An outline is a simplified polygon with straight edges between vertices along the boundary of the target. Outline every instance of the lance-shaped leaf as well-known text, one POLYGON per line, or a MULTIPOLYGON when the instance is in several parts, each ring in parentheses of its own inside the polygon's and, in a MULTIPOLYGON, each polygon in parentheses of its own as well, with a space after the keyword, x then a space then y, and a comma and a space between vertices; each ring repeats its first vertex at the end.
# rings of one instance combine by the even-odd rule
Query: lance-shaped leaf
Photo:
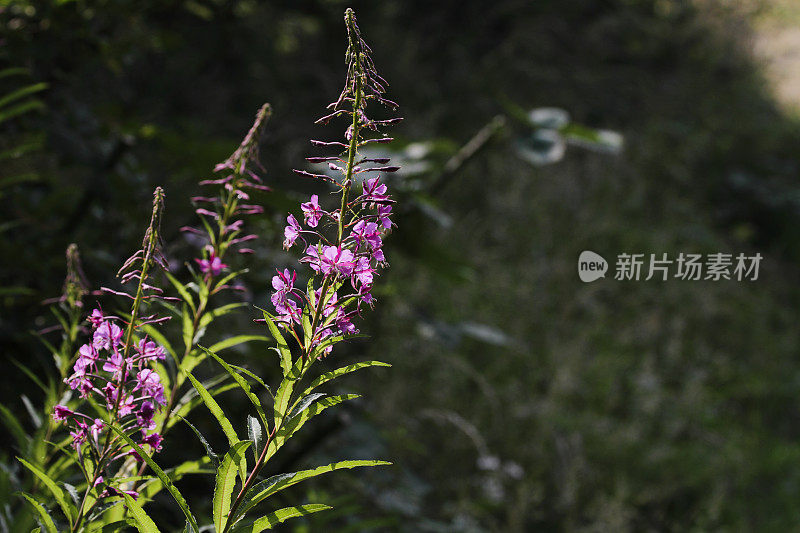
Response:
POLYGON ((166 271, 165 272, 166 276, 175 288, 181 297, 183 301, 191 307, 193 314, 196 313, 196 306, 192 296, 187 287, 178 281, 173 275, 166 271))
POLYGON ((243 441, 234 445, 226 454, 217 472, 216 479, 216 483, 213 500, 213 518, 215 526, 217 532, 222 532, 227 521, 227 515, 229 514, 231 506, 231 495, 236 483, 237 466, 242 463, 246 449, 250 446, 251 441, 243 441))
POLYGON ((52 519, 43 505, 34 498, 28 494, 23 492, 24 493, 20 493, 28 502, 38 515, 41 526, 44 527, 47 533, 57 533, 56 527, 52 519))
POLYGON ((218 422, 229 441, 230 446, 233 446, 240 441, 234 429, 217 402, 204 386, 193 376, 191 372, 186 372, 186 375, 190 380, 197 391, 202 401, 206 406, 218 422))
POLYGON ((215 319, 221 316, 223 316, 239 308, 249 305, 242 302, 238 302, 221 306, 206 313, 200 318, 198 325, 200 330, 205 328, 215 319))
POLYGON ((271 334, 276 341, 278 352, 280 356, 281 367, 283 371, 284 376, 288 376, 292 367, 292 357, 291 352, 283 336, 280 332, 271 315, 267 311, 262 311, 266 323, 271 334))
POLYGON ((268 393, 274 400, 274 396, 269 386, 258 376, 248 369, 243 367, 231 364, 230 366, 239 372, 247 375, 252 378, 261 385, 265 388, 268 393))
MULTIPOLYGON (((210 458, 206 456, 199 459, 187 461, 173 468, 166 470, 165 472, 173 482, 177 481, 186 475, 191 474, 213 474, 218 464, 214 464, 214 469, 207 468, 208 464, 213 464, 210 458)), ((150 477, 148 481, 140 487, 139 492, 141 497, 147 500, 152 500, 154 496, 164 488, 164 486, 160 479, 156 478, 150 477)))
POLYGON ((103 525, 101 529, 93 530, 92 529, 92 533, 115 533, 126 527, 136 527, 135 522, 131 519, 124 520, 118 520, 108 524, 103 525))
POLYGON ((258 533, 270 529, 274 526, 294 517, 298 517, 307 515, 321 511, 332 509, 332 507, 324 504, 307 504, 303 505, 283 508, 258 519, 254 521, 251 525, 240 528, 235 531, 245 533, 258 533))
POLYGON ((72 516, 72 512, 73 508, 71 503, 61 487, 41 470, 35 466, 21 458, 17 457, 18 462, 19 461, 39 478, 49 490, 61 508, 68 521, 71 523, 73 519, 72 516))
POLYGON ((214 352, 201 346, 201 347, 205 352, 216 360, 234 380, 244 392, 247 397, 255 408, 265 427, 267 427, 267 418, 259 399, 255 394, 251 392, 250 385, 245 378, 244 378, 225 361, 214 352))
POLYGON ((182 338, 186 351, 190 350, 193 345, 193 340, 196 333, 192 319, 186 304, 182 304, 182 338))
POLYGON ((21 453, 26 453, 27 446, 29 439, 22 425, 9 409, 4 406, 5 405, 0 404, 0 417, 2 417, 4 424, 13 436, 21 453))
POLYGON ((283 445, 291 436, 295 433, 310 419, 328 408, 348 400, 354 399, 361 396, 353 393, 348 395, 330 396, 316 402, 293 418, 287 420, 282 427, 277 430, 274 437, 268 445, 265 457, 265 461, 270 459, 283 445))
POLYGON ((136 501, 129 495, 125 493, 122 493, 125 501, 125 504, 131 515, 135 523, 135 526, 140 533, 161 533, 153 521, 136 501))
POLYGON ((337 470, 364 467, 391 465, 391 462, 376 460, 346 460, 315 468, 292 473, 273 476, 253 486, 241 506, 240 510, 237 514, 241 516, 249 510, 272 495, 291 486, 311 478, 337 470))
POLYGON ((254 461, 257 461, 259 455, 262 447, 261 445, 263 438, 263 430, 261 425, 255 417, 248 415, 247 418, 248 438, 253 442, 253 449, 254 461))
POLYGON ((352 372, 365 368, 373 366, 391 367, 390 364, 378 361, 365 361, 338 368, 338 369, 322 374, 312 381, 306 389, 299 395, 298 399, 294 404, 292 408, 295 408, 300 399, 307 397, 314 389, 325 383, 352 372))
POLYGON ((207 349, 213 352, 218 352, 222 350, 248 342, 255 341, 269 341, 268 337, 260 335, 236 335, 228 338, 214 344, 207 349))
POLYGON ((292 408, 287 418, 293 418, 310 406, 313 402, 326 395, 323 393, 313 393, 299 399, 292 408))
POLYGON ((186 423, 195 434, 202 444, 206 451, 207 456, 215 468, 219 466, 219 459, 218 455, 214 452, 207 440, 196 427, 183 417, 179 415, 176 415, 182 420, 186 423))
MULTIPOLYGON (((178 403, 169 416, 167 423, 167 429, 176 424, 180 419, 175 417, 186 417, 194 408, 203 403, 202 398, 196 393, 195 389, 191 389, 193 396, 183 398, 178 403)), ((237 383, 226 383, 209 390, 209 394, 213 397, 237 387, 237 383)))
POLYGON ((169 477, 151 457, 121 429, 113 425, 108 426, 121 437, 147 464, 167 489, 176 501, 189 522, 192 526, 195 533, 199 533, 199 529, 196 520, 191 512, 185 499, 172 482, 169 477))
MULTIPOLYGON (((213 397, 197 379, 189 372, 185 373, 194 386, 203 402, 212 414, 217 420, 229 441, 229 445, 232 447, 240 441, 233 427, 219 405, 213 397)), ((243 456, 239 466, 239 474, 243 482, 246 477, 246 458, 243 456)))

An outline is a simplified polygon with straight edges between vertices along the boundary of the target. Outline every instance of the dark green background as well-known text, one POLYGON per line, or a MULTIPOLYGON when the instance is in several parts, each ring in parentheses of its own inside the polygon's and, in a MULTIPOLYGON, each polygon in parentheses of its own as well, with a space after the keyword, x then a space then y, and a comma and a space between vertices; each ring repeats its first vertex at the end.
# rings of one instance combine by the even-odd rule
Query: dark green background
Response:
MULTIPOLYGON (((24 418, 20 392, 37 404, 37 391, 9 361, 14 357, 43 373, 51 371, 46 353, 29 332, 53 322, 39 302, 59 293, 64 275, 63 252, 71 241, 82 247, 86 275, 94 287, 113 283, 114 272, 141 240, 153 187, 161 184, 167 192, 166 239, 177 268, 194 251, 176 229, 196 222, 188 198, 201 190, 196 184, 235 148, 262 102, 271 102, 275 110, 261 152, 274 193, 257 196, 267 212, 250 223, 262 236, 246 278, 253 303, 265 306, 273 270, 295 260, 280 250, 283 214, 323 184, 302 181, 290 172, 314 153, 307 141, 341 134, 312 124, 343 84, 344 10, 350 4, 405 120, 395 131, 399 155, 411 141, 425 143, 424 170, 396 179, 399 227, 386 246, 392 268, 380 278, 379 306, 360 328, 371 336, 336 355, 338 363, 357 356, 386 360, 395 366, 349 377, 349 389, 366 395, 359 405, 328 417, 281 458, 276 470, 354 456, 375 456, 395 461, 393 468, 330 478, 292 493, 295 502, 316 496, 337 503, 340 514, 295 527, 325 530, 482 531, 786 531, 800 527, 800 362, 798 358, 798 155, 800 124, 774 103, 759 65, 749 54, 749 21, 718 3, 632 0, 304 2, 110 1, 14 2, 0 11, 0 63, 30 69, 29 81, 50 84, 39 96, 45 108, 0 125, 0 146, 37 134, 45 140, 39 152, 0 168, 0 172, 36 171, 40 181, 2 189, 1 220, 16 225, 0 234, 0 286, 29 289, 0 300, 1 400, 24 418), (611 258, 620 253, 761 253, 765 258, 757 282, 580 282, 575 271, 578 254, 588 248, 611 258), (568 110, 576 123, 621 132, 626 148, 615 155, 569 147, 563 161, 537 168, 519 158, 517 148, 532 130, 512 117, 516 110, 553 105, 568 110), (449 157, 498 113, 508 116, 507 125, 469 161, 431 190, 449 157)), ((166 464, 203 450, 190 434, 175 433, 161 456, 166 464)), ((275 382, 278 361, 256 349, 233 356, 275 382)), ((210 481, 182 484, 194 507, 210 496, 210 481)), ((168 527, 181 525, 166 498, 150 506, 168 527)), ((257 331, 246 312, 226 330, 257 331)))

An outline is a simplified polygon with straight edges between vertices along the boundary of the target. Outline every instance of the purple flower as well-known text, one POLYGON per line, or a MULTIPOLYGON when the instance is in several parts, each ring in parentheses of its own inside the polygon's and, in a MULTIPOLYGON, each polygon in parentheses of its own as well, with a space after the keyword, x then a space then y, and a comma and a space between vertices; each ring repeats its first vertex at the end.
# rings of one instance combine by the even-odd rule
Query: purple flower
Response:
POLYGON ((133 390, 142 390, 143 394, 150 397, 160 405, 165 405, 166 403, 163 393, 163 386, 160 381, 160 376, 154 371, 148 368, 146 368, 138 372, 137 377, 137 383, 133 390))
POLYGON ((313 228, 317 226, 324 212, 320 207, 318 200, 318 195, 314 194, 311 197, 309 202, 301 204, 301 208, 304 214, 304 218, 307 225, 313 228))
POLYGON ((293 322, 300 324, 302 312, 301 310, 293 299, 287 297, 277 303, 274 303, 278 316, 276 317, 276 321, 288 323, 293 322))
POLYGON ((321 263, 321 271, 327 275, 335 271, 344 276, 350 276, 355 265, 353 253, 349 250, 334 246, 326 246, 320 259, 321 263))
POLYGON ((277 275, 273 276, 272 281, 272 286, 276 291, 281 292, 288 293, 292 291, 297 276, 296 272, 290 272, 287 268, 282 272, 278 271, 277 275))
POLYGON ((73 439, 72 445, 77 449, 86 441, 87 435, 88 425, 83 422, 78 421, 75 428, 69 433, 73 439))
POLYGON ((122 373, 122 369, 126 366, 122 355, 117 351, 109 356, 103 366, 103 370, 107 372, 112 372, 115 380, 119 380, 122 373))
POLYGON ((368 258, 363 256, 358 258, 353 273, 354 281, 363 287, 368 287, 372 285, 375 270, 371 266, 368 258))
POLYGON ((74 416, 76 414, 66 407, 62 405, 57 405, 54 407, 53 420, 58 421, 62 421, 74 416))
POLYGON ((164 360, 166 356, 165 349, 152 341, 148 341, 143 339, 138 342, 137 350, 141 358, 146 361, 157 360, 164 360))
POLYGON ((202 273, 209 274, 214 277, 218 276, 224 268, 228 268, 228 265, 223 263, 219 257, 217 257, 213 250, 211 252, 208 259, 195 259, 199 266, 202 273))
POLYGON ((153 418, 155 413, 155 409, 153 403, 149 401, 144 401, 136 414, 137 422, 140 427, 144 429, 154 429, 156 424, 153 418))
POLYGON ((110 350, 117 346, 120 343, 123 333, 120 327, 113 323, 108 321, 103 321, 94 333, 93 342, 94 347, 99 350, 101 349, 110 350))
POLYGON ((381 201, 387 200, 389 197, 387 193, 387 185, 379 183, 379 176, 374 178, 365 180, 363 184, 363 190, 366 200, 381 201))
POLYGON ((359 246, 364 242, 368 243, 373 250, 381 247, 381 239, 378 230, 378 225, 373 222, 367 222, 361 219, 353 228, 351 235, 359 246))
POLYGON ((322 264, 318 246, 314 245, 308 247, 305 252, 307 254, 300 260, 308 263, 313 270, 318 273, 322 270, 322 264))
POLYGON ((379 221, 382 227, 387 230, 391 228, 392 224, 390 218, 392 210, 392 205, 381 204, 377 206, 377 213, 379 221))
POLYGON ((284 232, 285 239, 283 245, 284 249, 289 249, 294 243, 299 236, 302 230, 301 226, 294 216, 290 214, 287 218, 288 225, 285 227, 284 232))
POLYGON ((141 444, 147 444, 151 446, 155 452, 161 451, 162 447, 163 438, 160 434, 156 433, 151 434, 146 436, 141 440, 141 444))
POLYGON ((89 429, 91 436, 92 440, 95 444, 95 445, 99 447, 99 439, 100 433, 105 426, 104 422, 100 419, 95 419, 93 424, 89 429))
POLYGON ((95 368, 97 362, 99 358, 97 351, 93 345, 86 344, 81 346, 79 350, 79 356, 76 362, 76 367, 80 362, 80 367, 85 369, 86 367, 95 368))
POLYGON ((95 308, 92 313, 87 319, 95 328, 99 326, 105 319, 104 315, 99 309, 95 308))

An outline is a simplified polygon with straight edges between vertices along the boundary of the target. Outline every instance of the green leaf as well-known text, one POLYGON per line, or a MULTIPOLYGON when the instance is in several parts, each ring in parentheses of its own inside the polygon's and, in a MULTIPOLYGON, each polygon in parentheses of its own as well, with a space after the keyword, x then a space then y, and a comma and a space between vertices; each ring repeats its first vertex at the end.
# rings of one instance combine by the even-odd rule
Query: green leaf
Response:
POLYGON ((378 361, 365 361, 338 368, 338 369, 322 374, 314 380, 312 382, 303 392, 293 406, 293 409, 301 399, 309 395, 314 389, 323 384, 346 374, 365 368, 374 366, 391 367, 390 364, 378 361))
POLYGON ((253 449, 254 461, 257 461, 261 448, 261 444, 263 437, 263 430, 261 425, 255 417, 248 415, 247 417, 248 437, 253 443, 253 449))
POLYGON ((191 317, 189 314, 187 304, 182 304, 182 337, 186 351, 190 350, 193 345, 193 341, 195 334, 194 325, 191 317))
POLYGON ((113 425, 108 426, 114 431, 130 446, 132 447, 147 464, 161 481, 176 501, 184 514, 196 533, 199 533, 199 528, 195 519, 191 512, 185 499, 172 482, 167 475, 151 457, 121 429, 113 425))
POLYGON ((228 338, 214 344, 207 349, 213 352, 217 352, 246 342, 257 341, 269 341, 268 337, 260 335, 236 335, 228 338))
POLYGON ((100 533, 115 533, 124 527, 132 526, 136 527, 134 522, 130 518, 125 520, 118 520, 108 524, 102 526, 102 528, 98 530, 92 530, 93 532, 100 533))
POLYGON ((40 524, 49 533, 57 533, 56 527, 52 519, 43 505, 34 498, 28 494, 23 492, 24 493, 20 493, 28 502, 38 515, 40 524))
MULTIPOLYGON (((240 441, 234 429, 217 402, 202 385, 192 374, 187 372, 187 376, 190 380, 200 396, 203 402, 215 418, 216 418, 227 438, 231 447, 232 447, 240 441)), ((244 481, 246 474, 246 464, 243 460, 240 465, 240 475, 244 481)))
POLYGON ((3 107, 14 101, 43 90, 48 87, 47 83, 39 83, 22 87, 0 98, 0 107, 3 107))
MULTIPOLYGON (((198 459, 186 461, 175 467, 165 471, 169 478, 173 483, 188 474, 213 474, 218 464, 214 464, 214 469, 206 468, 212 461, 209 457, 205 456, 198 459)), ((151 477, 139 490, 141 497, 150 500, 159 492, 163 489, 164 486, 160 479, 151 477)))
POLYGON ((217 533, 224 531, 224 526, 231 507, 231 494, 235 486, 236 481, 237 467, 241 464, 246 450, 250 445, 251 441, 243 441, 235 444, 226 454, 217 472, 216 483, 213 500, 213 519, 217 533))
POLYGON ((304 505, 283 508, 258 519, 251 525, 241 530, 247 533, 259 533, 287 520, 295 517, 299 517, 330 509, 333 507, 322 504, 306 504, 304 505))
POLYGON ((265 461, 272 457, 294 433, 295 433, 310 419, 328 408, 348 400, 354 399, 360 396, 356 394, 346 394, 348 395, 330 396, 316 402, 293 418, 289 419, 285 424, 276 431, 275 435, 268 445, 265 457, 265 461))
POLYGON ((222 278, 216 283, 212 292, 215 293, 220 290, 220 288, 240 274, 248 272, 248 269, 243 269, 243 270, 232 272, 228 274, 222 278))
POLYGON ((274 428, 280 428, 282 424, 284 416, 287 414, 289 404, 294 387, 296 381, 287 377, 282 380, 276 393, 273 406, 274 428))
POLYGON ((45 105, 43 103, 35 100, 30 100, 14 106, 6 109, 7 110, 0 111, 0 123, 2 123, 26 112, 38 109, 42 109, 45 105))
POLYGON ((323 393, 312 393, 305 397, 299 399, 291 410, 288 416, 289 419, 293 418, 299 414, 311 405, 311 403, 326 395, 323 393))
MULTIPOLYGON (((191 389, 193 396, 188 397, 188 399, 182 399, 171 413, 167 423, 167 428, 170 428, 180 420, 173 415, 182 416, 187 416, 194 408, 203 403, 202 398, 197 394, 195 389, 191 389)), ((226 383, 208 391, 210 395, 215 396, 228 391, 237 387, 237 384, 233 383, 226 383)), ((186 394, 183 398, 187 398, 186 394)))
POLYGON ((14 437, 21 452, 25 452, 30 438, 27 436, 26 432, 18 420, 8 408, 1 404, 0 405, 0 415, 2 418, 5 425, 14 437))
POLYGON ((145 512, 139 504, 129 495, 123 492, 122 494, 125 500, 125 505, 130 512, 136 525, 136 527, 140 533, 160 533, 157 527, 150 517, 145 512))
POLYGON ((242 504, 238 515, 242 515, 253 507, 277 492, 311 478, 337 470, 388 465, 393 463, 377 460, 349 460, 329 464, 312 469, 274 476, 258 483, 251 488, 242 504))
POLYGON ((208 391, 190 372, 185 372, 188 377, 197 391, 201 399, 206 406, 219 423, 228 440, 231 447, 240 441, 234 429, 217 402, 208 391))
POLYGON ((196 313, 196 306, 191 294, 185 286, 176 279, 173 275, 166 271, 165 270, 165 275, 175 288, 183 300, 191 309, 194 315, 196 313))
POLYGON ((263 315, 271 334, 276 341, 280 357, 281 366, 284 376, 288 376, 292 367, 292 356, 284 337, 280 332, 271 315, 267 312, 263 310, 263 315))
POLYGON ((211 323, 214 319, 227 314, 234 310, 249 305, 241 302, 237 302, 221 306, 206 313, 200 318, 198 325, 198 329, 203 329, 211 323))
POLYGON ((216 469, 219 464, 219 459, 217 454, 213 450, 208 442, 196 427, 192 424, 186 419, 179 415, 176 415, 188 425, 198 438, 205 449, 208 457, 216 469))
POLYGON ((256 395, 252 393, 248 382, 226 362, 212 351, 201 346, 204 351, 218 362, 234 380, 244 392, 252 404, 255 408, 265 427, 267 427, 268 422, 260 401, 256 395))
POLYGON ((252 378, 265 388, 269 395, 275 399, 269 386, 258 376, 251 371, 246 368, 236 365, 230 364, 230 366, 239 372, 247 375, 252 378))
POLYGON ((17 459, 40 479, 53 495, 63 512, 69 522, 72 523, 72 507, 63 490, 49 477, 40 469, 21 458, 17 457, 17 459))

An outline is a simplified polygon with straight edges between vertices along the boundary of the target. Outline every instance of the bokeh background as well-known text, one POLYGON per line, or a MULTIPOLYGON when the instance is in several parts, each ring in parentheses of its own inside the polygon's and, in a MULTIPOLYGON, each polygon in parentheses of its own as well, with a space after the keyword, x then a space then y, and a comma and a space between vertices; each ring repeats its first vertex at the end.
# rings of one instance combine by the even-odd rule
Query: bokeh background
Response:
MULTIPOLYGON (((52 361, 33 333, 54 323, 41 300, 59 295, 65 274, 64 249, 77 242, 91 286, 112 285, 119 263, 136 249, 147 221, 151 190, 161 184, 167 192, 166 240, 178 274, 196 249, 177 229, 195 221, 189 197, 201 191, 197 183, 234 150, 263 101, 275 108, 260 154, 274 192, 257 196, 267 211, 250 224, 262 237, 248 265, 246 300, 265 306, 274 267, 294 264, 295 258, 279 249, 284 213, 321 186, 291 174, 311 152, 307 139, 339 134, 312 123, 339 93, 344 74, 343 10, 351 5, 404 117, 388 150, 406 166, 392 182, 398 201, 397 229, 386 244, 391 267, 380 279, 379 306, 361 325, 371 339, 353 343, 336 355, 336 363, 363 356, 391 362, 394 368, 360 372, 340 387, 365 395, 359 403, 326 417, 277 459, 276 472, 348 457, 379 457, 395 462, 392 468, 334 476, 296 488, 287 501, 322 498, 338 509, 286 527, 298 531, 784 531, 800 529, 800 381, 798 265, 800 258, 800 6, 790 0, 728 2, 711 0, 387 1, 382 2, 210 0, 0 1, 0 66, 19 70, 0 81, 0 400, 30 426, 26 405, 41 405, 38 389, 13 363, 22 360, 42 376, 52 372, 52 361), (619 253, 760 253, 764 256, 758 281, 579 281, 576 257, 587 248, 612 259, 619 253)), ((230 356, 275 382, 278 362, 265 349, 253 346, 230 356)), ((167 465, 204 449, 189 432, 175 431, 160 458, 167 465)), ((195 478, 179 485, 194 507, 203 508, 212 480, 195 478)), ((166 495, 148 507, 168 527, 182 525, 166 495)), ((259 331, 252 312, 231 320, 228 331, 259 331)), ((0 431, 3 463, 15 473, 13 439, 0 431)), ((233 392, 222 399, 244 417, 246 407, 233 392)), ((209 422, 203 429, 222 450, 223 438, 209 422)), ((9 495, 3 506, 21 505, 9 495)))

